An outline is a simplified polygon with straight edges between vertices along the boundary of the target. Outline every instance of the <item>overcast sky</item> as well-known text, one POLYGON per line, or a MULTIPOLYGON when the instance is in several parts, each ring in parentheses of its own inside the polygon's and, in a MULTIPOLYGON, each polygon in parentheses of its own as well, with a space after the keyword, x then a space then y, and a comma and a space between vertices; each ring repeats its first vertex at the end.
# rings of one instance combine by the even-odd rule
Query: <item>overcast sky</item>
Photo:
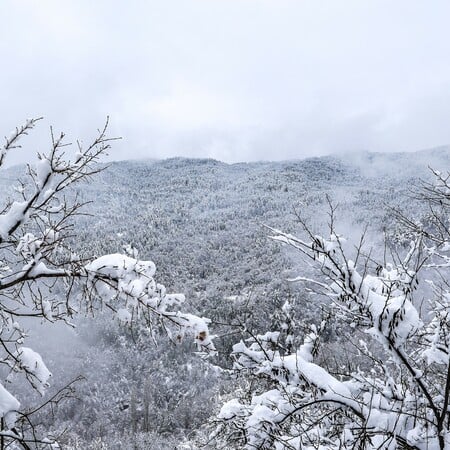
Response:
MULTIPOLYGON (((29 137, 27 151, 44 150, 50 124, 72 137, 87 139, 103 124, 106 115, 111 115, 111 133, 124 137, 111 152, 112 159, 180 156, 211 157, 230 162, 266 159, 275 160, 312 156, 345 151, 411 151, 450 143, 450 1, 329 0, 202 0, 90 1, 0 0, 0 72, 1 94, 0 98, 1 134, 6 134, 27 117, 46 116, 35 137, 29 137)), ((23 150, 17 153, 16 159, 26 158, 23 150)))

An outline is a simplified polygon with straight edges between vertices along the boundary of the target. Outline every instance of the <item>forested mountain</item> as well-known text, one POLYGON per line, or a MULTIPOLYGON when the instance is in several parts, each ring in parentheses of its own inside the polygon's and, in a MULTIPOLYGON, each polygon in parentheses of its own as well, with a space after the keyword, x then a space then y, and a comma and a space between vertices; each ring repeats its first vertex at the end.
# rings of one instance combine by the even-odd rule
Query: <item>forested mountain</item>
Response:
MULTIPOLYGON (((112 163, 87 184, 77 188, 80 198, 91 203, 84 209, 92 215, 83 219, 85 242, 90 242, 86 252, 118 251, 124 244, 131 244, 144 256, 154 260, 165 283, 180 290, 192 289, 197 292, 219 288, 225 294, 239 294, 241 290, 267 281, 268 273, 274 274, 283 257, 274 260, 272 252, 279 252, 278 246, 268 241, 265 225, 294 231, 298 229, 297 214, 306 219, 320 231, 327 213, 326 196, 338 205, 338 217, 346 233, 357 236, 366 223, 375 231, 387 227, 393 220, 386 207, 404 207, 405 197, 411 197, 422 179, 431 179, 429 167, 447 167, 450 157, 447 149, 433 151, 410 154, 368 154, 306 159, 298 161, 227 164, 212 160, 199 160, 178 158, 160 161, 127 161, 112 163), (92 248, 92 236, 102 237, 94 241, 99 248, 92 248)), ((408 210, 414 205, 414 200, 408 199, 408 210)))
MULTIPOLYGON (((413 217, 421 217, 427 212, 414 195, 422 180, 431 180, 429 166, 446 170, 450 165, 450 149, 441 148, 417 153, 359 154, 321 157, 295 161, 228 164, 208 159, 175 159, 112 162, 86 183, 76 185, 71 194, 86 203, 83 211, 88 215, 76 217, 74 248, 80 255, 100 256, 105 253, 125 252, 156 263, 158 278, 170 292, 183 292, 193 312, 210 318, 218 354, 205 360, 194 354, 190 339, 166 346, 167 337, 153 333, 154 341, 146 329, 127 329, 106 313, 96 312, 101 320, 80 319, 77 332, 55 334, 42 328, 40 349, 53 373, 59 372, 60 386, 80 374, 87 380, 78 384, 78 399, 68 400, 58 406, 55 421, 44 419, 46 426, 68 431, 61 437, 67 448, 173 448, 183 442, 184 448, 195 448, 206 436, 201 427, 220 409, 221 404, 242 382, 229 376, 232 361, 229 356, 233 344, 239 341, 244 327, 256 335, 284 320, 282 307, 288 298, 301 320, 320 321, 320 304, 312 304, 302 288, 285 280, 296 275, 299 263, 292 251, 269 239, 271 227, 294 233, 300 232, 300 220, 306 221, 314 232, 321 233, 328 221, 329 203, 337 205, 336 228, 354 242, 365 229, 377 252, 383 235, 392 240, 398 228, 391 208, 398 208, 413 217), (54 341, 67 343, 67 347, 53 345, 54 341)), ((23 168, 14 166, 1 181, 7 193, 13 179, 20 178, 23 168)))

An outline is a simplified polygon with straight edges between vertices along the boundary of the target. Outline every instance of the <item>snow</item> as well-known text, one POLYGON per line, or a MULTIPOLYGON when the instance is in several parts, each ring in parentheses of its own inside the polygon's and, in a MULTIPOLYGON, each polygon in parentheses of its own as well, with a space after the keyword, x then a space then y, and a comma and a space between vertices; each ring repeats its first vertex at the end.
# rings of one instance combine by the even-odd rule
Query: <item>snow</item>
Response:
POLYGON ((13 427, 17 416, 16 411, 18 411, 20 407, 20 404, 17 399, 8 392, 0 382, 0 417, 5 418, 6 426, 9 428, 13 427))
MULTIPOLYGON (((156 268, 153 262, 137 260, 129 256, 120 254, 112 254, 102 256, 85 266, 92 283, 106 278, 117 282, 117 290, 125 296, 126 307, 118 310, 118 320, 130 324, 133 317, 132 312, 136 312, 136 316, 139 316, 141 309, 146 307, 154 309, 162 317, 169 318, 172 323, 177 324, 183 329, 188 329, 192 331, 195 337, 195 342, 202 348, 214 352, 215 348, 208 327, 209 320, 190 314, 185 314, 178 311, 169 311, 168 308, 180 306, 185 300, 185 296, 181 294, 167 294, 164 286, 155 282, 153 278, 156 268)), ((109 300, 111 296, 110 287, 105 283, 96 283, 95 287, 98 293, 109 300), (108 288, 103 289, 102 284, 108 288)))
MULTIPOLYGON (((403 345, 411 334, 418 330, 422 325, 419 314, 417 310, 405 294, 396 295, 395 290, 393 293, 381 294, 386 287, 385 280, 391 281, 399 276, 397 271, 391 270, 386 278, 382 279, 367 274, 363 279, 353 267, 350 267, 351 274, 351 280, 355 286, 355 291, 359 292, 361 300, 368 310, 372 318, 373 327, 369 331, 377 336, 380 332, 383 338, 388 338, 395 341, 398 346, 403 345)), ((385 339, 381 339, 382 344, 385 339)))
MULTIPOLYGON (((430 376, 416 363, 417 353, 412 357, 408 354, 410 338, 422 332, 431 345, 421 354, 431 363, 448 364, 448 347, 441 336, 448 336, 448 331, 443 332, 444 323, 448 325, 447 308, 432 308, 435 324, 427 328, 412 301, 412 293, 417 274, 407 267, 418 247, 413 243, 404 260, 397 265, 386 263, 385 267, 377 266, 375 275, 371 275, 371 265, 363 266, 360 271, 355 262, 347 258, 341 245, 346 241, 333 233, 328 240, 315 235, 312 242, 306 242, 291 235, 278 232, 274 239, 296 248, 317 262, 323 278, 296 277, 296 281, 312 284, 330 298, 336 311, 345 318, 348 326, 367 333, 382 345, 381 354, 386 355, 386 365, 374 358, 366 342, 360 343, 360 351, 373 360, 375 369, 365 371, 355 367, 355 373, 349 373, 336 367, 332 372, 314 362, 313 351, 319 336, 317 328, 313 325, 296 351, 286 355, 283 344, 288 342, 289 336, 282 336, 282 345, 277 347, 276 343, 281 334, 272 331, 249 339, 248 345, 242 341, 232 347, 236 360, 234 369, 252 376, 251 380, 264 380, 267 391, 261 393, 261 382, 252 393, 251 401, 240 405, 241 418, 228 418, 236 429, 245 430, 246 448, 272 448, 273 437, 292 428, 292 434, 276 440, 280 442, 295 442, 295 437, 299 435, 298 446, 306 449, 322 447, 305 445, 310 439, 327 444, 322 448, 352 448, 358 440, 359 421, 373 433, 371 448, 384 448, 391 450, 397 448, 401 438, 420 448, 424 442, 431 449, 437 448, 437 439, 431 436, 429 431, 419 437, 418 430, 408 432, 415 426, 417 409, 427 402, 416 393, 418 380, 430 376), (340 439, 329 440, 325 434, 336 436, 329 423, 322 426, 320 417, 330 419, 334 408, 345 408, 350 418, 345 425, 338 414, 336 426, 343 428, 340 439), (306 426, 315 420, 314 424, 302 439, 302 423, 306 426), (412 358, 407 371, 401 358, 412 358), (285 421, 286 425, 282 427, 277 424, 285 421), (294 410, 298 417, 292 417, 294 410)), ((434 396, 435 405, 443 404, 443 398, 434 396)), ((283 313, 290 314, 289 305, 284 304, 283 313)), ((236 410, 239 403, 230 403, 236 410)), ((279 449, 286 449, 281 443, 279 449)), ((282 323, 279 328, 286 330, 282 323)), ((440 295, 440 302, 445 303, 440 295)))
POLYGON ((128 310, 124 308, 120 308, 117 312, 118 319, 123 323, 126 324, 131 324, 132 320, 132 315, 128 310))
POLYGON ((122 254, 110 254, 99 257, 87 265, 86 264, 86 269, 88 272, 92 272, 115 278, 123 277, 125 274, 136 273, 149 278, 153 277, 156 271, 156 268, 153 262, 149 261, 140 261, 122 254))
MULTIPOLYGON (((374 430, 381 427, 392 428, 391 419, 397 415, 389 417, 381 412, 382 408, 395 412, 395 398, 404 394, 404 402, 416 406, 417 394, 403 393, 401 383, 395 392, 395 378, 385 385, 377 383, 376 377, 368 378, 368 386, 372 381, 374 388, 371 392, 364 391, 364 384, 347 382, 339 369, 334 372, 333 361, 327 361, 328 371, 314 363, 313 352, 317 331, 312 328, 297 352, 291 350, 292 346, 286 346, 281 353, 274 350, 278 341, 284 339, 283 332, 271 331, 258 336, 267 354, 263 356, 260 347, 242 342, 234 347, 235 352, 242 352, 240 360, 246 371, 263 377, 269 386, 265 393, 266 384, 260 383, 255 395, 244 404, 233 401, 223 408, 223 418, 232 418, 232 413, 245 415, 246 425, 259 430, 264 422, 274 426, 282 413, 288 413, 290 407, 286 400, 302 400, 313 391, 317 399, 351 404, 353 400, 370 404, 378 410, 371 413, 366 423, 374 426, 374 430), (270 389, 274 384, 281 389, 270 389)), ((382 342, 391 337, 396 345, 403 346, 411 335, 417 332, 423 325, 408 295, 402 292, 402 285, 407 284, 416 274, 386 264, 379 277, 367 275, 364 267, 349 262, 340 266, 348 276, 331 286, 343 297, 334 296, 333 301, 342 301, 343 307, 350 305, 349 312, 356 311, 361 307, 361 316, 366 319, 364 326, 382 342), (382 290, 388 286, 392 289, 389 296, 382 290)), ((121 255, 107 255, 86 266, 89 279, 94 282, 105 278, 111 287, 104 285, 105 298, 113 299, 118 319, 128 325, 139 308, 145 307, 159 319, 167 318, 191 328, 199 345, 211 342, 208 329, 209 322, 203 318, 167 310, 172 306, 178 308, 185 300, 181 294, 167 294, 164 287, 155 283, 151 263, 138 261, 130 246, 128 258, 121 255), (117 282, 118 296, 115 284, 111 281, 117 282)), ((32 261, 34 265, 31 274, 51 274, 52 269, 38 259, 41 243, 52 243, 57 237, 46 231, 44 236, 28 236, 17 250, 28 257, 38 256, 32 261)), ((423 353, 430 364, 445 364, 445 349, 439 334, 440 329, 436 329, 434 334, 430 332, 427 337, 434 347, 423 353)), ((316 236, 314 245, 333 255, 338 255, 343 239, 333 233, 327 240, 316 236)), ((168 239, 175 242, 167 258, 178 259, 178 251, 197 261, 197 248, 192 247, 192 254, 172 239, 171 230, 166 230, 168 239)), ((42 300, 42 312, 51 318, 52 304, 49 300, 42 300)), ((318 257, 320 268, 332 267, 325 254, 318 257)), ((346 427, 342 433, 344 441, 352 441, 352 430, 346 427)), ((222 235, 220 245, 233 247, 235 242, 222 235)), ((44 160, 37 179, 43 180, 47 169, 44 160)), ((205 296, 216 287, 208 278, 205 282, 207 289, 205 296)), ((198 223, 190 218, 182 223, 194 229, 198 223)), ((278 275, 274 271, 264 273, 264 278, 274 280, 278 275)), ((36 366, 37 357, 30 358, 28 362, 23 361, 23 365, 36 366)), ((224 263, 239 269, 239 265, 223 256, 224 263)), ((262 270, 257 279, 251 272, 247 281, 263 280, 262 270)), ((409 440, 420 436, 421 430, 409 434, 409 440)), ((260 316, 259 306, 254 309, 256 324, 260 316)), ((198 241, 201 232, 198 226, 198 234, 192 234, 198 241)), ((243 246, 247 241, 244 235, 239 243, 243 246)), ((49 189, 44 192, 44 197, 54 193, 49 189)), ((202 259, 198 258, 201 263, 207 265, 209 260, 202 259)), ((144 228, 140 222, 133 230, 144 228)), ((442 398, 435 396, 435 402, 442 402, 442 398)), ((283 310, 286 314, 290 313, 287 305, 283 310)), ((348 326, 357 328, 357 323, 353 322, 348 326)), ((55 316, 59 308, 55 300, 55 316)), ((316 448, 330 448, 317 444, 316 448)), ((176 281, 182 284, 185 280, 181 278, 176 281)), ((271 298, 269 290, 264 296, 271 298)), ((295 245, 305 245, 297 240, 295 245)), ((308 283, 313 279, 302 278, 308 283)), ((205 216, 210 212, 205 207, 205 216)), ((429 374, 424 369, 424 378, 429 374)), ((339 436, 330 446, 339 441, 339 436)), ((399 420, 399 426, 404 426, 403 422, 399 420)), ((304 445, 298 440, 298 447, 304 445)), ((47 227, 45 222, 40 230, 47 227)), ((226 276, 219 272, 218 277, 226 276)), ((14 266, 12 270, 21 270, 14 266)))
POLYGON ((314 347, 314 345, 318 337, 316 327, 312 324, 311 329, 312 331, 308 334, 306 336, 304 340, 304 343, 300 346, 299 351, 299 355, 304 361, 311 362, 313 361, 312 351, 314 347))
MULTIPOLYGON (((43 262, 41 261, 36 264, 33 264, 30 271, 29 272, 29 276, 32 277, 41 277, 47 275, 51 276, 54 275, 60 275, 67 274, 67 271, 63 269, 54 269, 47 267, 47 265, 43 262)), ((27 267, 28 266, 23 267, 26 269, 27 267)))
POLYGON ((47 300, 43 300, 42 303, 42 311, 44 316, 47 320, 52 321, 54 320, 52 312, 52 304, 51 302, 47 300))
POLYGON ((40 160, 36 163, 36 174, 37 178, 36 182, 38 189, 42 189, 46 183, 49 177, 52 173, 52 169, 50 160, 44 156, 42 156, 40 160))
POLYGON ((193 330, 195 338, 195 342, 200 346, 209 349, 214 352, 215 348, 212 339, 214 337, 209 334, 208 324, 210 320, 205 318, 201 318, 197 316, 190 314, 186 313, 181 315, 186 321, 186 326, 193 330))
POLYGON ((232 399, 224 404, 221 409, 218 415, 218 418, 227 419, 232 419, 233 417, 243 415, 243 411, 246 407, 240 403, 237 399, 232 399))
POLYGON ((15 354, 15 356, 19 362, 21 368, 25 370, 29 374, 31 374, 30 381, 42 396, 45 390, 48 386, 48 380, 52 375, 44 363, 40 355, 28 347, 20 347, 15 354))
POLYGON ((8 211, 0 216, 0 238, 3 240, 7 240, 10 232, 13 227, 17 224, 23 223, 26 218, 26 211, 28 207, 28 202, 25 201, 21 202, 15 202, 12 203, 8 211))

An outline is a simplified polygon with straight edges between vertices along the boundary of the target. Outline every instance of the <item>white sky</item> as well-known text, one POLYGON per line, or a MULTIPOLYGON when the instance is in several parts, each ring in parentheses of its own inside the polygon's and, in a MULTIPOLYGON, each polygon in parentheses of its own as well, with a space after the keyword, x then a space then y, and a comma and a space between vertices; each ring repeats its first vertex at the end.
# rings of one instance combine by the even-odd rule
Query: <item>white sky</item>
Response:
MULTIPOLYGON (((46 119, 30 142, 29 151, 44 150, 50 124, 74 138, 89 138, 103 123, 106 115, 111 115, 111 133, 123 137, 110 154, 113 159, 178 156, 211 157, 230 162, 266 159, 276 160, 355 150, 386 151, 416 150, 450 143, 450 2, 415 0, 310 0, 203 0, 91 1, 1 0, 0 5, 0 101, 1 133, 5 134, 28 117, 44 115, 46 119)), ((24 149, 14 157, 18 160, 27 157, 24 149)))

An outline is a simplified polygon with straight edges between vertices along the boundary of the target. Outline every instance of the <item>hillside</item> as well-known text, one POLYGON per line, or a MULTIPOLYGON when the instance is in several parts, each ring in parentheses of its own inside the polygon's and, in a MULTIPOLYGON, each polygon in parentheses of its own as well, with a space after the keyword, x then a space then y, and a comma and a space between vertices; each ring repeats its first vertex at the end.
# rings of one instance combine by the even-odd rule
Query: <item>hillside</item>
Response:
MULTIPOLYGON (((450 151, 443 148, 416 153, 340 155, 294 161, 227 164, 215 160, 177 158, 158 161, 123 161, 111 163, 87 184, 79 185, 72 194, 87 202, 84 211, 89 215, 78 217, 75 226, 77 237, 73 244, 82 255, 94 255, 122 251, 129 244, 138 250, 140 258, 156 262, 158 278, 171 292, 185 292, 191 310, 212 319, 219 353, 213 364, 198 361, 188 342, 165 353, 148 342, 132 345, 136 337, 127 333, 107 316, 94 327, 90 321, 80 321, 78 336, 64 334, 57 339, 77 341, 77 352, 54 347, 51 336, 41 340, 41 351, 49 362, 65 367, 57 378, 67 381, 82 372, 90 382, 80 385, 81 402, 71 403, 62 411, 67 420, 75 421, 74 433, 84 434, 88 443, 99 436, 109 440, 114 429, 116 443, 133 428, 146 432, 149 419, 143 412, 144 407, 152 412, 152 422, 166 424, 151 431, 162 442, 161 448, 171 448, 169 442, 187 435, 206 421, 217 405, 216 398, 235 388, 233 382, 213 367, 230 368, 229 352, 240 335, 235 324, 242 323, 257 333, 278 320, 278 311, 288 297, 293 301, 300 316, 318 321, 318 305, 312 306, 304 292, 285 280, 298 272, 297 257, 269 239, 269 226, 292 232, 300 232, 299 217, 307 221, 317 233, 326 225, 328 211, 327 196, 338 205, 337 225, 338 231, 355 241, 367 224, 370 238, 382 230, 391 231, 396 225, 387 207, 405 208, 408 215, 421 216, 423 207, 409 196, 422 180, 430 179, 428 165, 444 170, 450 166, 450 151), (137 402, 134 413, 121 411, 117 404, 137 402)), ((13 167, 2 180, 3 193, 12 192, 12 181, 24 171, 23 167, 13 167)))
MULTIPOLYGON (((431 176, 426 163, 427 154, 435 167, 449 167, 449 157, 447 149, 410 154, 366 154, 355 156, 313 158, 300 161, 227 164, 212 160, 199 160, 178 158, 160 161, 126 161, 113 163, 88 184, 80 187, 78 193, 81 199, 94 201, 86 208, 96 219, 85 218, 85 241, 91 241, 90 236, 105 236, 98 240, 98 253, 120 249, 122 244, 129 243, 137 248, 141 255, 155 260, 167 283, 183 290, 192 281, 200 287, 206 288, 212 279, 224 289, 235 294, 245 283, 239 274, 247 258, 262 258, 273 246, 265 239, 268 233, 264 225, 295 231, 298 227, 297 213, 319 229, 327 211, 326 196, 339 205, 338 216, 342 223, 343 233, 349 232, 353 236, 368 222, 373 229, 389 226, 391 219, 386 216, 385 206, 401 206, 405 198, 420 181, 431 176)), ((246 277, 251 284, 255 282, 256 273, 246 277)), ((249 266, 261 267, 260 262, 249 266)))

